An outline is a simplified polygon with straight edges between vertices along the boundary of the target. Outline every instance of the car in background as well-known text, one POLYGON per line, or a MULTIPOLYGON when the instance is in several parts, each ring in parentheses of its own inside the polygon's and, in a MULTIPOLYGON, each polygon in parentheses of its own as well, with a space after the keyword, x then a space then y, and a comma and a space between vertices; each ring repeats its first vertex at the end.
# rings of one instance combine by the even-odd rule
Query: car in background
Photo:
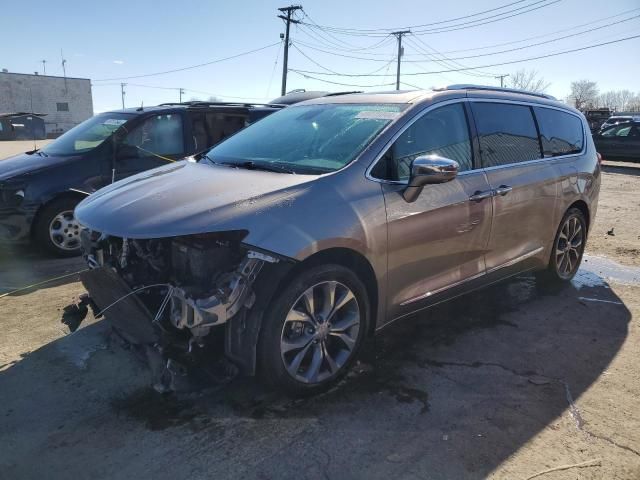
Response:
POLYGON ((24 243, 33 240, 50 252, 59 256, 73 256, 80 253, 80 226, 73 215, 74 208, 81 200, 102 187, 135 174, 193 155, 210 147, 254 122, 280 109, 285 105, 206 102, 195 101, 140 108, 133 108, 102 113, 80 124, 44 147, 0 161, 0 243, 24 243))
POLYGON ((159 355, 156 388, 172 390, 177 375, 194 365, 211 366, 211 353, 222 354, 246 375, 256 374, 286 392, 303 395, 323 391, 346 374, 365 338, 393 322, 438 303, 526 271, 539 270, 546 283, 569 282, 577 272, 596 211, 601 177, 599 160, 583 114, 544 94, 470 85, 455 85, 435 91, 400 91, 319 97, 287 107, 214 146, 196 163, 184 161, 142 173, 101 189, 78 205, 75 213, 84 227, 82 241, 89 269, 80 276, 97 312, 115 306, 106 316, 125 337, 159 355))
POLYGON ((622 122, 602 130, 593 136, 597 151, 601 154, 604 159, 627 159, 636 161, 640 160, 640 118, 637 120, 622 122))
POLYGON ((640 116, 624 115, 615 115, 617 116, 612 116, 607 119, 600 127, 600 131, 604 131, 612 126, 617 125, 621 123, 625 123, 635 121, 640 121, 640 116))

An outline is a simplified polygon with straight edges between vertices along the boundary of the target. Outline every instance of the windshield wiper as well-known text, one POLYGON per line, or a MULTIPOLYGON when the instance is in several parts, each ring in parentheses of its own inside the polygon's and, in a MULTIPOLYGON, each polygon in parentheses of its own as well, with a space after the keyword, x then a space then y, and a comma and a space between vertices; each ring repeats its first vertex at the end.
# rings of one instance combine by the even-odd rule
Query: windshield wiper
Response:
POLYGON ((250 170, 260 170, 273 172, 294 174, 296 172, 286 167, 270 163, 249 161, 239 162, 219 162, 210 157, 206 154, 202 154, 202 158, 206 158, 211 164, 216 165, 238 168, 242 168, 250 170))
POLYGON ((289 168, 271 163, 267 163, 261 162, 257 163, 253 161, 247 161, 236 164, 239 167, 251 170, 261 170, 273 172, 282 172, 291 174, 295 174, 295 172, 289 168))
POLYGON ((216 161, 210 157, 205 153, 203 153, 200 158, 204 158, 214 165, 228 165, 220 162, 218 162, 216 161))

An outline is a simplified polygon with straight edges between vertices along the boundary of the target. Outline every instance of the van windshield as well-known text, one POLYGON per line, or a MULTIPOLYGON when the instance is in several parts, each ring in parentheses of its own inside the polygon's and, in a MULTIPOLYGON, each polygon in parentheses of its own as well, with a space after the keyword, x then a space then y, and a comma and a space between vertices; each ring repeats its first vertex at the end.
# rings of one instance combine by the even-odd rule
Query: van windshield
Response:
POLYGON ((56 140, 42 148, 41 151, 48 155, 56 155, 60 156, 75 155, 87 152, 95 148, 112 135, 112 133, 133 117, 132 115, 120 113, 103 113, 95 116, 78 125, 56 139, 56 140))
POLYGON ((255 123, 209 150, 205 156, 212 162, 242 166, 250 165, 254 168, 272 168, 295 173, 320 174, 338 170, 354 160, 374 138, 406 108, 407 104, 322 104, 288 107, 255 123))

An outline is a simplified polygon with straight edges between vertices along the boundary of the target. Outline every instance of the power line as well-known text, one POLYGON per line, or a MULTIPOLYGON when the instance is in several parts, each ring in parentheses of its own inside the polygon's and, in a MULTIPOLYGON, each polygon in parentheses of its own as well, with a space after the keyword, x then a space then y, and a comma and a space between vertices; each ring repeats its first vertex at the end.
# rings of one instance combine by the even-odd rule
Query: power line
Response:
MULTIPOLYGON (((517 44, 566 32, 580 28, 592 25, 640 10, 640 8, 636 8, 619 13, 615 15, 605 17, 586 23, 573 26, 569 28, 512 41, 478 47, 443 51, 437 52, 443 56, 447 54, 474 51, 517 44)), ((315 45, 299 40, 296 42, 308 48, 324 53, 332 55, 365 60, 380 61, 387 61, 363 57, 361 55, 372 56, 382 56, 387 57, 386 53, 364 51, 358 54, 360 56, 339 54, 334 51, 327 51, 326 48, 330 48, 334 49, 333 45, 315 45)), ((575 33, 574 36, 580 35, 628 21, 637 18, 637 15, 617 22, 614 22, 581 32, 575 33)), ((424 57, 424 54, 420 54, 405 53, 403 57, 424 57)), ((476 58, 475 56, 452 57, 450 60, 461 59, 476 58)), ((562 37, 550 40, 546 43, 551 43, 563 39, 571 37, 569 36, 562 37)), ((505 50, 498 52, 491 52, 484 55, 489 55, 508 52, 512 50, 505 50)), ((306 28, 300 30, 304 33, 308 34, 311 30, 306 28)), ((334 48, 343 52, 351 52, 351 49, 340 49, 334 48)), ((414 62, 419 63, 419 60, 403 60, 406 62, 414 62)), ((420 41, 419 37, 413 36, 415 40, 420 41)), ((313 37, 313 40, 318 40, 318 37, 313 37)), ((543 44, 545 42, 541 42, 535 45, 543 44)))
MULTIPOLYGON (((129 83, 125 83, 124 86, 130 87, 134 87, 154 89, 169 90, 178 91, 189 92, 212 96, 213 97, 248 100, 264 100, 270 98, 266 96, 262 97, 257 97, 233 96, 225 95, 188 88, 174 87, 167 87, 152 85, 137 84, 129 83)), ((100 87, 107 86, 120 86, 123 84, 117 83, 106 83, 104 84, 92 84, 92 87, 96 86, 100 87)))
POLYGON ((640 14, 635 16, 607 24, 587 30, 549 40, 543 41, 519 47, 498 51, 481 54, 457 57, 449 57, 449 60, 471 59, 502 54, 526 49, 570 38, 586 34, 605 28, 623 23, 635 19, 640 18, 640 14))
MULTIPOLYGON (((428 48, 432 49, 436 53, 442 56, 444 60, 454 63, 460 63, 454 61, 462 59, 478 58, 527 49, 536 46, 547 44, 588 33, 594 31, 638 18, 640 14, 629 18, 607 24, 596 28, 557 38, 520 47, 482 54, 457 57, 446 57, 443 52, 439 52, 429 46, 421 39, 413 35, 411 38, 428 48)), ((378 62, 387 62, 388 59, 369 58, 355 55, 342 54, 322 49, 306 43, 297 41, 307 48, 330 55, 367 61, 378 62)), ((425 51, 410 40, 408 41, 418 50, 423 52, 423 56, 432 61, 438 61, 433 58, 434 54, 425 51)), ((404 60, 405 63, 423 63, 425 60, 404 60)), ((494 76, 494 74, 485 73, 486 76, 494 76)))
POLYGON ((395 82, 378 84, 369 85, 353 84, 337 82, 315 77, 294 69, 289 70, 305 78, 316 80, 324 83, 342 86, 356 87, 361 88, 370 88, 395 85, 395 82))
MULTIPOLYGON (((476 27, 512 18, 556 4, 563 0, 539 0, 518 8, 471 21, 447 26, 421 30, 421 25, 408 26, 403 28, 411 29, 414 34, 421 35, 443 33, 476 27)), ((394 29, 372 29, 368 30, 348 29, 342 29, 334 27, 324 26, 320 26, 323 30, 342 35, 365 36, 375 37, 383 35, 387 35, 394 29)), ((310 27, 314 28, 313 24, 302 22, 301 23, 310 27)))
MULTIPOLYGON (((488 10, 486 10, 468 15, 426 24, 411 26, 407 28, 418 28, 422 27, 454 22, 455 21, 466 19, 492 12, 527 1, 528 0, 520 0, 488 10)), ((374 33, 384 29, 359 29, 334 27, 325 25, 323 26, 315 24, 319 28, 331 29, 335 30, 355 32, 361 32, 374 33)), ((398 30, 393 28, 387 30, 398 30)))
MULTIPOLYGON (((269 94, 277 66, 279 58, 280 53, 280 49, 278 48, 275 61, 274 64, 270 77, 269 82, 267 88, 266 95, 270 95, 269 94)), ((281 43, 285 41, 283 40, 282 39, 281 43)))
MULTIPOLYGON (((404 75, 414 76, 464 71, 465 70, 474 70, 493 67, 520 63, 562 55, 590 49, 640 38, 640 34, 615 40, 604 42, 583 47, 566 50, 517 60, 477 66, 445 70, 425 72, 415 72, 407 73, 404 75)), ((334 75, 329 73, 301 70, 295 70, 290 70, 300 74, 325 75, 334 75)), ((341 76, 350 77, 361 77, 365 76, 372 77, 377 77, 384 76, 378 74, 370 75, 348 74, 340 74, 341 76)))
MULTIPOLYGON (((343 75, 340 73, 335 71, 328 68, 316 61, 305 53, 305 52, 296 45, 297 42, 295 43, 292 42, 292 47, 296 49, 302 56, 315 65, 322 69, 334 74, 339 75, 343 75)), ((396 59, 392 58, 388 62, 380 67, 373 71, 368 74, 362 74, 365 75, 370 75, 378 72, 388 67, 396 59)))
POLYGON ((280 42, 276 42, 259 48, 244 52, 231 56, 207 62, 199 64, 165 71, 124 77, 117 77, 93 80, 96 81, 103 81, 124 80, 147 77, 161 75, 183 71, 202 67, 218 63, 254 53, 267 49, 280 44, 280 42))
POLYGON ((338 48, 344 51, 349 51, 354 52, 372 49, 380 47, 383 44, 391 39, 390 33, 381 40, 371 45, 362 47, 358 47, 338 38, 327 31, 326 31, 313 20, 305 10, 304 12, 305 18, 308 18, 311 23, 316 28, 308 27, 306 23, 300 22, 301 30, 308 34, 318 35, 314 38, 320 38, 321 40, 326 42, 333 47, 338 48), (344 45, 348 45, 352 48, 344 48, 344 45), (325 34, 324 38, 320 33, 325 34), (317 29, 317 33, 313 32, 317 29))
MULTIPOLYGON (((547 3, 512 14, 513 15, 502 16, 502 14, 491 16, 472 22, 467 22, 452 26, 439 29, 423 30, 418 30, 414 31, 414 35, 426 35, 444 33, 455 31, 463 30, 493 23, 523 15, 561 2, 563 0, 554 0, 547 3), (482 20, 489 20, 487 21, 480 21, 482 20)), ((541 0, 527 6, 512 10, 512 13, 532 6, 549 0, 541 0)), ((509 12, 503 12, 506 13, 511 13, 509 12)))
MULTIPOLYGON (((453 61, 433 48, 416 36, 415 40, 425 47, 434 52, 430 54, 420 46, 414 43, 413 42, 413 37, 410 42, 411 45, 418 50, 428 54, 433 61, 447 68, 467 67, 466 65, 453 61), (440 59, 434 58, 436 54, 440 56, 440 59)), ((474 72, 464 71, 463 74, 475 77, 494 77, 494 73, 480 72, 474 72)), ((414 61, 416 60, 406 61, 414 64, 418 62, 414 61)))
POLYGON ((640 10, 640 8, 636 8, 634 9, 628 10, 615 15, 605 17, 589 22, 568 28, 555 31, 518 40, 483 46, 481 47, 469 47, 462 49, 444 51, 440 52, 444 54, 457 53, 471 51, 483 50, 491 48, 506 46, 546 37, 557 34, 562 33, 598 23, 607 20, 640 10))

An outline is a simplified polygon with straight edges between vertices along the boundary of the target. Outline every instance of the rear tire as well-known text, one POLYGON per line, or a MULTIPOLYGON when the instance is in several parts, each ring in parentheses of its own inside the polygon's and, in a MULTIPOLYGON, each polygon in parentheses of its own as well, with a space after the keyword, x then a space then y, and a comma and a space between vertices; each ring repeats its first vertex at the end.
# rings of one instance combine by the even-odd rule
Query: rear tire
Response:
POLYGON ((358 353, 370 321, 370 307, 366 287, 353 271, 339 265, 329 264, 315 267, 297 274, 280 292, 272 302, 264 319, 258 343, 258 363, 259 375, 264 382, 291 395, 298 396, 312 395, 327 389, 345 375, 358 353))
POLYGON ((576 274, 580 266, 584 251, 587 237, 587 228, 585 216, 582 211, 576 208, 570 208, 565 214, 561 222, 555 237, 548 265, 545 271, 539 273, 539 278, 544 282, 557 285, 569 282, 576 274))
POLYGON ((80 199, 67 197, 55 200, 46 205, 39 213, 34 228, 34 234, 37 244, 48 252, 59 257, 71 257, 80 255, 81 251, 80 238, 80 226, 75 219, 74 214, 74 210, 80 199))

